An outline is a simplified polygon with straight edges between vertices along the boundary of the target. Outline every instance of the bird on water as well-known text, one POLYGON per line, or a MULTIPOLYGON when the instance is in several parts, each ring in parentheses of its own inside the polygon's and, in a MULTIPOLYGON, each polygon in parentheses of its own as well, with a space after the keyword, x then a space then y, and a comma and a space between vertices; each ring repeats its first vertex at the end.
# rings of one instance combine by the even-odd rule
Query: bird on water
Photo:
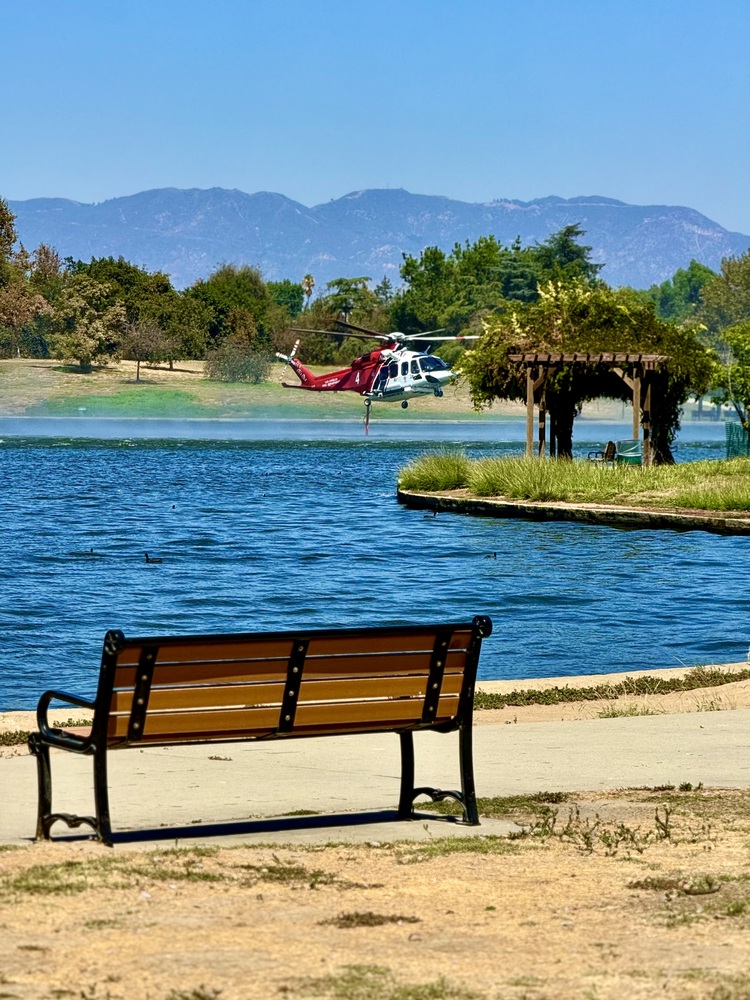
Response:
POLYGON ((154 558, 149 556, 148 551, 145 554, 145 559, 146 563, 151 564, 159 564, 164 561, 160 558, 154 558))

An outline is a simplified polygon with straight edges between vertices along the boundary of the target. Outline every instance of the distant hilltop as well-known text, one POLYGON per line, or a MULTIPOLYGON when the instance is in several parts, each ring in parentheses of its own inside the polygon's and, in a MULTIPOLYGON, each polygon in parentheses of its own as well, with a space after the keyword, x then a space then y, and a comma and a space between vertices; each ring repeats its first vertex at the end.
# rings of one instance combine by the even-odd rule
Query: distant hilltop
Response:
POLYGON ((189 286, 225 263, 258 265, 266 280, 300 279, 307 273, 314 275, 319 289, 334 278, 369 275, 376 283, 386 274, 396 286, 403 253, 416 255, 432 244, 449 251, 456 243, 492 234, 504 245, 519 237, 523 246, 544 241, 550 234, 576 222, 585 230, 593 261, 604 264, 601 276, 612 286, 627 285, 644 288, 667 279, 693 258, 716 270, 722 258, 743 253, 750 247, 750 236, 730 232, 693 209, 675 206, 638 206, 599 196, 570 198, 547 197, 527 202, 502 199, 485 203, 467 203, 443 197, 412 194, 402 189, 364 190, 309 208, 280 194, 265 192, 251 194, 216 187, 208 190, 167 188, 147 191, 94 204, 51 198, 9 202, 20 239, 29 250, 43 242, 54 246, 62 256, 87 261, 92 257, 119 256, 149 270, 166 272, 178 288, 189 286))

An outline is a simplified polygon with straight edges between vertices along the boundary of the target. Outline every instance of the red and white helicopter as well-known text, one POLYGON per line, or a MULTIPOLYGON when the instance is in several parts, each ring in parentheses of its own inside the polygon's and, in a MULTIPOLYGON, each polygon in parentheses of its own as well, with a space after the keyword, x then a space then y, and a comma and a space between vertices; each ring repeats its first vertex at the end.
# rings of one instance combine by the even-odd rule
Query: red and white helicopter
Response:
POLYGON ((299 380, 299 384, 283 382, 284 387, 318 392, 331 391, 354 391, 363 396, 365 405, 365 430, 369 425, 371 402, 400 402, 402 408, 407 409, 410 399, 423 395, 443 396, 444 387, 455 379, 455 374, 447 363, 440 358, 429 353, 407 349, 407 342, 424 341, 473 340, 476 336, 438 336, 439 331, 408 335, 398 332, 382 334, 341 321, 337 321, 346 331, 325 331, 297 328, 292 332, 301 333, 340 335, 366 340, 373 339, 381 341, 383 346, 357 358, 347 368, 316 376, 297 359, 296 355, 300 342, 298 338, 288 355, 276 352, 276 356, 291 366, 299 380))

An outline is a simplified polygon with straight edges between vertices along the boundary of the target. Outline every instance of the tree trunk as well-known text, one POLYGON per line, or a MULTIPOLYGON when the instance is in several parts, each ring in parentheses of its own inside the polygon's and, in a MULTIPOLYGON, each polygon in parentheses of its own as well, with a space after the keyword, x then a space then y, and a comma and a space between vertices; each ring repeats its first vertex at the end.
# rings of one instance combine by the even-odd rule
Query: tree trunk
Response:
POLYGON ((577 411, 576 406, 567 400, 558 398, 550 401, 551 422, 554 426, 554 437, 551 433, 550 450, 550 455, 553 456, 552 445, 553 439, 555 442, 556 458, 572 460, 572 448, 573 426, 577 411))

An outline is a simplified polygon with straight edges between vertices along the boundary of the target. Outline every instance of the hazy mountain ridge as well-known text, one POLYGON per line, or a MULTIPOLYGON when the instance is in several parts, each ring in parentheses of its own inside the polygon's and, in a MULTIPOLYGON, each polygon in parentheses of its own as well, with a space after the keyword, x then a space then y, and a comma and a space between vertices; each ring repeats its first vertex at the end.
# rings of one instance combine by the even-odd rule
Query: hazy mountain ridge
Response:
POLYGON ((694 258, 717 270, 722 257, 739 254, 750 248, 750 236, 730 232, 693 209, 679 206, 638 206, 602 196, 580 196, 569 199, 551 196, 527 202, 505 198, 483 203, 467 203, 440 196, 412 194, 402 189, 365 189, 310 208, 272 191, 247 194, 238 190, 163 188, 91 204, 56 198, 9 202, 21 241, 30 250, 43 241, 55 247, 62 255, 84 260, 101 256, 121 256, 145 268, 167 272, 177 287, 187 286, 224 263, 258 265, 267 280, 298 279, 311 272, 320 287, 335 277, 368 275, 378 282, 386 273, 397 286, 403 252, 417 255, 425 246, 437 245, 449 251, 455 243, 491 234, 506 245, 519 236, 523 245, 539 242, 568 224, 581 224, 595 261, 606 264, 601 274, 610 284, 643 287, 665 280, 694 258))

